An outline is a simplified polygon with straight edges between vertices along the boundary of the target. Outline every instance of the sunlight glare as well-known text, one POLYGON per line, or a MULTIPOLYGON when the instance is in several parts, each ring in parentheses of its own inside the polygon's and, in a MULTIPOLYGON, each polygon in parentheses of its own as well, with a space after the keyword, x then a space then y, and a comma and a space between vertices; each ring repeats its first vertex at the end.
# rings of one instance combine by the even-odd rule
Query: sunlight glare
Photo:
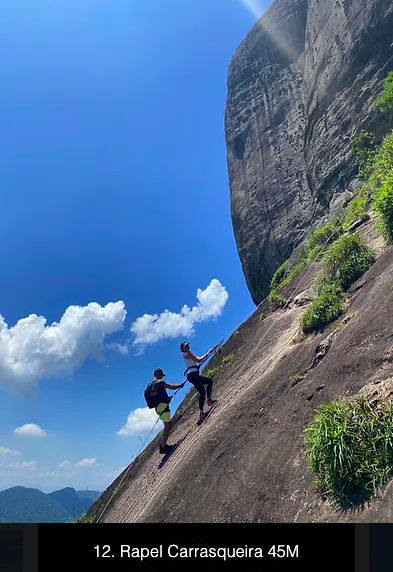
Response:
POLYGON ((241 3, 252 13, 254 17, 258 20, 266 10, 266 6, 262 5, 265 4, 262 0, 240 0, 241 3))
POLYGON ((280 22, 275 22, 272 26, 269 22, 269 19, 260 20, 261 16, 268 13, 268 11, 272 4, 271 0, 239 0, 243 5, 256 19, 258 23, 255 25, 259 25, 270 38, 280 51, 288 57, 290 61, 295 62, 299 56, 291 42, 291 38, 288 34, 288 30, 285 22, 280 25, 280 22))

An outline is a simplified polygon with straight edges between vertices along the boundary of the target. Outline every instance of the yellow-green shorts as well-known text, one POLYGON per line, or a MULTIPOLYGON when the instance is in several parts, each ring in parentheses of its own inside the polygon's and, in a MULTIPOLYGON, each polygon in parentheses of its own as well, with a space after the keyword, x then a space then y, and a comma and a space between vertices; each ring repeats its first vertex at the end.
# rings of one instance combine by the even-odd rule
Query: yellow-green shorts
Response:
POLYGON ((165 403, 161 403, 156 406, 155 410, 161 421, 165 422, 169 422, 171 417, 169 406, 169 405, 165 403), (167 408, 169 408, 165 411, 163 411, 167 408))

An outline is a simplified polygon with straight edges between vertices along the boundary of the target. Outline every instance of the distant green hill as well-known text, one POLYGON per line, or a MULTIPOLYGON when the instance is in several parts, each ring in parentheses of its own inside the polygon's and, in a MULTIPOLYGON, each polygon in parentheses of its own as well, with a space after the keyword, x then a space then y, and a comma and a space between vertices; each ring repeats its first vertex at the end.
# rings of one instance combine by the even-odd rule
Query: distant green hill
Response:
POLYGON ((0 523, 63 523, 71 519, 70 513, 65 509, 55 500, 37 489, 33 489, 17 486, 0 492, 0 523))
POLYGON ((90 499, 94 501, 101 496, 102 493, 100 491, 84 490, 77 490, 76 492, 80 499, 90 499))
POLYGON ((49 496, 56 501, 75 519, 87 512, 93 503, 92 499, 84 498, 80 498, 74 488, 68 487, 63 489, 59 490, 53 492, 48 495, 49 496))
POLYGON ((64 523, 71 520, 75 520, 89 509, 92 504, 94 499, 102 494, 97 491, 75 491, 75 489, 69 487, 47 494, 37 489, 16 486, 0 492, 0 523, 64 523))

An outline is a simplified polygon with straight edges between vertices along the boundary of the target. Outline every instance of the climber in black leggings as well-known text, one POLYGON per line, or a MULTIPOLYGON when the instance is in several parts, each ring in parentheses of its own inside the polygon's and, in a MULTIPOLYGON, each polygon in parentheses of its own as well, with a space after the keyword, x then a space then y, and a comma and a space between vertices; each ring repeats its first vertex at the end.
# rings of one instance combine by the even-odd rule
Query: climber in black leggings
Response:
POLYGON ((185 341, 180 344, 180 349, 183 354, 183 357, 187 368, 185 372, 188 381, 192 384, 199 393, 199 402, 200 418, 201 422, 206 416, 204 412, 204 406, 206 394, 207 392, 208 402, 207 400, 208 406, 211 406, 218 401, 211 398, 213 382, 210 378, 200 375, 199 370, 200 364, 205 361, 210 354, 214 353, 214 349, 208 350, 210 351, 200 357, 195 356, 190 350, 190 346, 189 342, 185 341), (204 386, 204 385, 206 385, 206 391, 204 386))

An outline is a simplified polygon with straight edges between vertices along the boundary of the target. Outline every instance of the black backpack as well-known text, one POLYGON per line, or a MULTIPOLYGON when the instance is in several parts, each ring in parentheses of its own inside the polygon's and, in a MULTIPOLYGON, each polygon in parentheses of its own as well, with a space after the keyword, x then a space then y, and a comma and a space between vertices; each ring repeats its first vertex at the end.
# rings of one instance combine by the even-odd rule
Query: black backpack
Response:
POLYGON ((162 382, 157 382, 151 381, 146 388, 144 394, 145 399, 148 407, 151 409, 155 408, 159 403, 168 403, 168 398, 166 392, 163 388, 162 382))

